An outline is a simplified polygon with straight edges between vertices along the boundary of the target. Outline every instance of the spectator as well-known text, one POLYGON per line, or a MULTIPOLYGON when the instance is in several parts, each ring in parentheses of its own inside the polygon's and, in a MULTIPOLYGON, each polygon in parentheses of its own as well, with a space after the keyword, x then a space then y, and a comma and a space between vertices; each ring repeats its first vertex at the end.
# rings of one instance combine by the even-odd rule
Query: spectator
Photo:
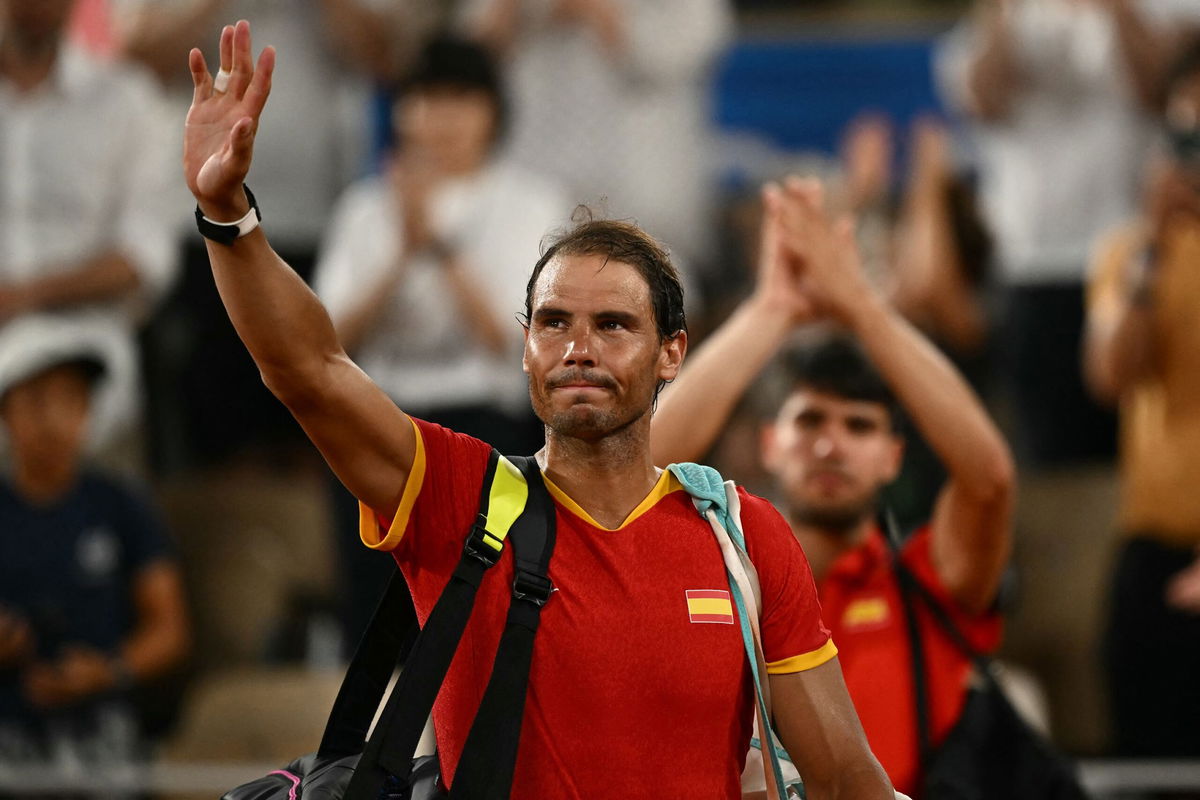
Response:
MULTIPOLYGON (((550 183, 494 154, 503 137, 506 106, 500 79, 488 53, 478 45, 441 37, 425 47, 394 106, 397 147, 384 175, 365 179, 352 186, 337 205, 317 267, 313 285, 332 317, 342 343, 374 381, 401 406, 426 419, 478 437, 511 454, 530 454, 541 445, 541 425, 529 411, 527 386, 511 367, 519 355, 522 337, 512 318, 522 308, 524 280, 538 256, 537 242, 562 218, 568 203, 550 183)), ((392 567, 357 544, 358 503, 334 480, 335 506, 349 598, 348 639, 355 642, 392 567)))
MULTIPOLYGON (((154 69, 172 97, 171 126, 176 131, 192 97, 187 71, 181 67, 191 46, 217 41, 218 20, 229 15, 253 20, 264 39, 286 49, 292 62, 273 90, 275 101, 262 121, 271 132, 257 155, 254 183, 260 193, 280 198, 271 213, 276 244, 306 281, 312 276, 318 242, 341 191, 368 168, 374 130, 371 121, 371 79, 394 78, 410 45, 434 16, 436 4, 393 0, 122 0, 114 6, 124 54, 154 69)), ((205 250, 200 239, 189 234, 184 251, 184 279, 156 321, 149 355, 157 463, 164 470, 213 465, 250 450, 267 451, 302 438, 292 422, 274 403, 225 318, 209 278, 205 250)), ((193 202, 179 187, 177 206, 190 210, 193 202)))
POLYGON ((542 171, 567 186, 576 202, 605 203, 605 212, 616 218, 632 217, 648 229, 656 231, 687 268, 703 268, 712 244, 707 238, 713 221, 713 176, 708 173, 710 120, 706 102, 710 67, 732 33, 732 11, 727 0, 661 0, 651 3, 628 0, 469 0, 464 4, 469 27, 507 59, 515 106, 510 151, 517 164, 542 171))
POLYGON ((0 185, 5 199, 0 209, 0 326, 34 311, 50 311, 93 319, 95 335, 112 343, 118 354, 110 367, 118 392, 96 421, 99 439, 134 422, 138 409, 138 383, 133 331, 171 281, 174 265, 171 236, 174 219, 169 208, 170 136, 155 111, 158 100, 150 79, 126 67, 98 62, 64 39, 72 0, 0 0, 0 185))
POLYGON ((1116 415, 1090 398, 1080 376, 1086 266, 1098 235, 1131 216, 1153 136, 1152 116, 1161 106, 1161 75, 1186 23, 1200 21, 1200 5, 1190 0, 976 0, 976 14, 952 34, 936 63, 949 104, 968 114, 979 164, 981 206, 996 243, 996 279, 1004 297, 995 341, 1015 448, 1024 466, 1016 526, 1020 533, 1014 559, 1022 588, 1007 631, 1008 657, 1032 666, 1047 688, 1058 740, 1074 751, 1097 751, 1107 746, 1102 688, 1095 652, 1101 624, 1101 598, 1095 594, 1107 567, 1095 536, 1109 526, 1115 509, 1116 415), (1081 598, 1081 603, 1061 603, 1064 592, 1081 598))
POLYGON ((162 528, 142 495, 83 466, 83 448, 94 388, 106 375, 108 356, 88 325, 66 326, 60 320, 31 315, 9 325, 0 336, 0 414, 11 460, 10 476, 0 483, 0 761, 45 760, 63 767, 75 761, 107 766, 135 757, 137 739, 130 690, 161 678, 180 665, 190 645, 180 577, 162 528))
POLYGON ((1054 466, 1110 456, 1113 445, 1113 419, 1086 396, 1077 367, 1083 316, 1082 286, 1089 253, 1096 235, 1131 215, 1151 133, 1148 113, 1162 105, 1158 86, 1170 52, 1177 47, 1177 22, 1200 21, 1200 5, 1186 0, 978 0, 975 14, 949 38, 938 64, 949 103, 969 116, 978 150, 984 211, 996 240, 1000 278, 1008 293, 1002 345, 1009 356, 1021 451, 1036 466, 1054 466))
POLYGON ((1120 401, 1122 492, 1118 526, 1124 537, 1112 583, 1105 656, 1118 753, 1125 756, 1200 757, 1200 691, 1196 681, 1200 667, 1200 503, 1193 481, 1200 472, 1200 334, 1194 321, 1200 301, 1200 46, 1189 49, 1167 82, 1166 133, 1171 146, 1167 159, 1155 170, 1139 220, 1112 233, 1100 247, 1089 293, 1086 368, 1091 387, 1105 401, 1120 401))
MULTIPOLYGON (((899 472, 903 446, 899 416, 902 407, 944 463, 950 477, 938 496, 932 519, 903 544, 903 562, 941 601, 979 651, 996 647, 1001 628, 994 604, 1010 546, 1010 515, 1014 478, 1008 447, 965 382, 931 344, 891 308, 864 274, 849 222, 835 226, 824 211, 818 183, 790 180, 785 190, 767 187, 760 274, 756 291, 704 347, 662 399, 652 425, 654 463, 694 460, 706 451, 759 370, 790 340, 797 326, 825 320, 843 324, 862 346, 839 336, 806 349, 795 363, 788 394, 764 437, 762 457, 776 479, 793 532, 811 563, 825 617, 839 644, 846 683, 871 745, 898 791, 918 797, 920 773, 913 679, 905 614, 884 533, 875 526, 877 495, 899 472)), ((971 664, 924 608, 917 612, 927 660, 931 725, 936 744, 955 723, 964 705, 971 664)))

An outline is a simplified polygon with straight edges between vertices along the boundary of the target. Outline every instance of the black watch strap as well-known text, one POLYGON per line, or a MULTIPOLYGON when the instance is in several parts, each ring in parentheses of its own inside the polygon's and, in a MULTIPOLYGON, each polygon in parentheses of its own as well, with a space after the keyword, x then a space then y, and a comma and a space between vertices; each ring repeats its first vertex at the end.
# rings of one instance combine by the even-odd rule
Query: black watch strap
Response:
POLYGON ((242 219, 234 222, 224 223, 213 221, 204 216, 198 204, 195 210, 195 217, 199 232, 206 238, 226 246, 232 245, 236 239, 247 234, 256 228, 261 221, 262 216, 255 198, 249 187, 243 184, 243 189, 251 208, 242 219))

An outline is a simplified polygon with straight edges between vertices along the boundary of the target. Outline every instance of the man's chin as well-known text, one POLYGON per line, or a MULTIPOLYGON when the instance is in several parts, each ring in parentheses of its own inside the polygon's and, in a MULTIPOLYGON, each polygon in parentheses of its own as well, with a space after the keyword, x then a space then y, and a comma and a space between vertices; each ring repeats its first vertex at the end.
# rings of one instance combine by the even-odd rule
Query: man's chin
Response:
POLYGON ((792 513, 794 518, 803 524, 823 530, 835 535, 843 535, 851 533, 874 514, 876 507, 874 499, 864 503, 842 504, 810 504, 800 503, 793 506, 792 513))

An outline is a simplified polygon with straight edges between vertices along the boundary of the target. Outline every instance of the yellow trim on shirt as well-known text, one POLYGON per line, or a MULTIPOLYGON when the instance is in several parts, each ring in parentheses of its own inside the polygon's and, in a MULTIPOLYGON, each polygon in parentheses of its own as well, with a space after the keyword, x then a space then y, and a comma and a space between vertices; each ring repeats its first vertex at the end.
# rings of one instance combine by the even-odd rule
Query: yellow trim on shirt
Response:
POLYGON ((651 491, 617 528, 607 528, 599 523, 562 490, 553 483, 549 476, 544 475, 546 485, 553 498, 566 509, 594 527, 607 531, 617 531, 627 526, 652 508, 662 499, 673 492, 683 490, 683 486, 671 472, 664 470, 660 474, 657 482, 651 491))
POLYGON ((766 664, 768 674, 788 674, 800 672, 812 669, 826 663, 836 656, 838 652, 831 637, 821 648, 811 652, 795 656, 776 662, 770 662, 766 664))
POLYGON ((380 526, 375 512, 360 502, 360 537, 364 545, 372 549, 385 551, 394 549, 400 542, 407 528, 413 507, 422 488, 426 467, 426 455, 420 429, 410 416, 409 421, 413 426, 416 437, 416 449, 413 463, 395 516, 385 536, 380 537, 380 526))

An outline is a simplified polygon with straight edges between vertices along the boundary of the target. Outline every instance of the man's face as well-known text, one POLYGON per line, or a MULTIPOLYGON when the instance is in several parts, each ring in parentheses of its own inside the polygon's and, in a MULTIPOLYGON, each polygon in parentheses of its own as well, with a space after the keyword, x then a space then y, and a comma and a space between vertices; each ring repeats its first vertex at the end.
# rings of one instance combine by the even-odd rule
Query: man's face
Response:
POLYGON ((526 336, 523 367, 529 378, 531 402, 538 417, 555 433, 591 441, 610 435, 646 417, 651 408, 658 382, 675 378, 686 348, 686 334, 681 333, 674 339, 660 342, 647 283, 631 264, 607 260, 602 255, 564 255, 553 258, 542 271, 533 292, 530 323, 526 336))
POLYGON ((402 151, 429 160, 439 171, 456 174, 473 171, 485 160, 491 148, 497 122, 497 110, 492 98, 486 91, 449 87, 426 87, 414 91, 399 102, 396 109, 395 122, 402 151))
POLYGON ((782 406, 773 424, 764 431, 763 449, 765 466, 772 472, 785 495, 791 511, 802 521, 836 533, 847 532, 873 512, 878 492, 898 474, 903 448, 901 439, 892 429, 887 408, 880 403, 852 400, 812 389, 802 388, 793 392, 782 406))
POLYGON ((86 435, 90 401, 90 387, 88 379, 74 366, 61 366, 46 371, 11 388, 0 403, 0 413, 8 433, 14 456, 24 468, 39 476, 61 476, 73 472, 80 458, 86 435))

